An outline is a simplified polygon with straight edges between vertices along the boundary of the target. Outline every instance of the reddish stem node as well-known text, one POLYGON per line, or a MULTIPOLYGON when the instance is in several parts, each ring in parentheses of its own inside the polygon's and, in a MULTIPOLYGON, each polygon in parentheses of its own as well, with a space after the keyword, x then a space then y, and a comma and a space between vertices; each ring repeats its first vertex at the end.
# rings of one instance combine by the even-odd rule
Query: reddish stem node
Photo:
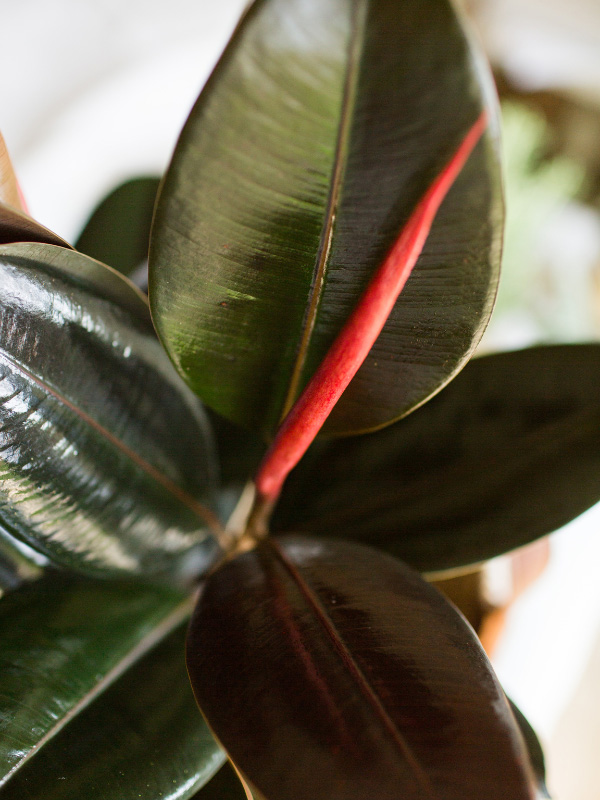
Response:
POLYGON ((388 255, 374 275, 363 295, 319 367, 284 420, 258 471, 255 481, 259 496, 272 503, 276 500, 287 476, 307 450, 338 400, 362 364, 382 329, 422 250, 440 206, 486 128, 487 116, 484 111, 474 124, 449 162, 431 185, 414 210, 388 255))

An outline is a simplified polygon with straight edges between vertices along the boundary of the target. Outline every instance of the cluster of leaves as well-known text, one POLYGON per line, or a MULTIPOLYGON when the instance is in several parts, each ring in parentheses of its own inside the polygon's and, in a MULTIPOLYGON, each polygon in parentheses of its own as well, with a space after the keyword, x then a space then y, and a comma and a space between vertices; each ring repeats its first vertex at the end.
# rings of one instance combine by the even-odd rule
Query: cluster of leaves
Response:
POLYGON ((82 251, 115 262, 110 206, 119 208, 122 271, 138 274, 156 185, 151 179, 125 186, 100 209, 74 249, 25 215, 9 175, 0 211, 0 578, 5 593, 0 602, 0 799, 171 798, 281 800, 379 798, 531 798, 545 792, 543 758, 534 733, 507 701, 473 632, 457 611, 418 574, 477 563, 550 532, 597 501, 598 386, 591 377, 600 349, 594 345, 540 348, 477 359, 435 397, 470 359, 490 315, 498 279, 502 217, 493 99, 485 67, 448 0, 256 0, 244 18, 187 121, 160 191, 152 225, 148 301, 131 282, 82 251), (414 267, 378 338, 279 497, 261 494, 261 480, 296 443, 285 424, 313 384, 382 267, 404 259, 397 246, 415 228, 420 237, 414 267), (428 232, 416 211, 479 121, 486 120, 448 187, 428 232), (187 655, 193 690, 211 729, 197 711, 185 672, 183 650, 190 615, 187 655), (134 192, 136 216, 124 227, 122 210, 134 192), (226 750, 239 772, 221 770, 226 750), (197 578, 205 578, 194 614, 197 578))

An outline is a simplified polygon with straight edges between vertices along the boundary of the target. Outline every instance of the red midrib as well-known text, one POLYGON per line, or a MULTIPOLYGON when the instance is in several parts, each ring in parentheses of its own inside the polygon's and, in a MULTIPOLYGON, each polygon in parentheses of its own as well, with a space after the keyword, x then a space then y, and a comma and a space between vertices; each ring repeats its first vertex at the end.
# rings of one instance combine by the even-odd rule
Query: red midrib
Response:
POLYGON ((368 680, 340 635, 338 630, 323 606, 319 598, 304 578, 293 562, 289 559, 279 543, 272 539, 266 540, 275 555, 299 590, 317 622, 330 641, 345 670, 351 677, 358 691, 363 697, 381 726, 408 767, 416 783, 431 800, 438 800, 438 796, 429 778, 413 752, 407 739, 390 716, 380 698, 368 680))
POLYGON ((307 450, 342 394, 364 361, 380 333, 422 250, 440 206, 486 128, 488 116, 483 112, 468 132, 458 149, 419 202, 386 258, 375 274, 359 302, 319 367, 283 422, 259 469, 255 481, 259 495, 269 502, 275 501, 287 476, 307 450))

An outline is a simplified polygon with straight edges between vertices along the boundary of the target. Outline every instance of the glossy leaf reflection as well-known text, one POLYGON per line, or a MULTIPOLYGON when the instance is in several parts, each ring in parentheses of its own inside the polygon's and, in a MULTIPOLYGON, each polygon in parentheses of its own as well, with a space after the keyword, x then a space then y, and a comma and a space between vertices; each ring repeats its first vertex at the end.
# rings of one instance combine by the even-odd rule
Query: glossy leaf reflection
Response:
POLYGON ((210 576, 193 618, 188 641, 188 668, 196 697, 213 731, 243 774, 268 799, 297 800, 308 797, 326 797, 330 800, 391 800, 458 799, 532 800, 531 778, 514 719, 475 634, 453 608, 418 575, 390 557, 357 545, 292 537, 261 543, 256 549, 236 558, 210 576))
POLYGON ((157 332, 182 375, 205 402, 232 421, 270 434, 317 368, 417 204, 485 108, 492 124, 468 161, 439 212, 424 251, 374 347, 326 423, 325 431, 338 434, 374 429, 402 416, 436 391, 460 369, 478 341, 491 310, 499 269, 502 206, 488 75, 475 55, 448 0, 403 0, 259 0, 253 4, 222 57, 187 121, 157 201, 150 252, 150 295, 157 332))

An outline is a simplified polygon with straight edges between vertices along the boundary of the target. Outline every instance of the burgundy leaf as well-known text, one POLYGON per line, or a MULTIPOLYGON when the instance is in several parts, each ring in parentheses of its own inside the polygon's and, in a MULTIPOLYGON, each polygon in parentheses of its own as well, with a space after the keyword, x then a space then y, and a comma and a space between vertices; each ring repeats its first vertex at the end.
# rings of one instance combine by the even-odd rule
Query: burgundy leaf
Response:
POLYGON ((461 616, 422 577, 394 559, 356 544, 287 537, 263 543, 226 564, 209 578, 193 618, 188 639, 188 668, 198 702, 215 734, 240 770, 267 800, 366 800, 507 800, 531 800, 533 792, 521 738, 505 698, 475 634, 461 616))

